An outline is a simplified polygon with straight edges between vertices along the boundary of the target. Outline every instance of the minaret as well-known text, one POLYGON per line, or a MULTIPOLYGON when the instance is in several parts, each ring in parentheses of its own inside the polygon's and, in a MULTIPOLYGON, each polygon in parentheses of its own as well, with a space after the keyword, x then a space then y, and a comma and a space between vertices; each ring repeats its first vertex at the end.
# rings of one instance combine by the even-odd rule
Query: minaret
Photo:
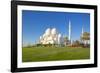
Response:
MULTIPOLYGON (((81 37, 83 37, 84 30, 82 25, 82 28, 81 37)), ((83 40, 81 40, 81 43, 83 43, 83 40)))
POLYGON ((81 33, 82 37, 83 37, 84 30, 82 25, 82 35, 81 33))
POLYGON ((70 42, 71 40, 71 22, 69 20, 69 37, 68 38, 70 42))

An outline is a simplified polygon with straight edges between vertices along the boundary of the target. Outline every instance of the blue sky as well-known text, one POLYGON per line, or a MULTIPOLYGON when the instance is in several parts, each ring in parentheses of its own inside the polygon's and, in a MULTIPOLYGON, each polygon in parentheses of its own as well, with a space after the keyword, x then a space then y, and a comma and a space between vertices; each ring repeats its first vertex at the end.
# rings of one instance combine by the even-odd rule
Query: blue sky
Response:
POLYGON ((90 32, 90 14, 86 13, 78 13, 72 12, 74 13, 70 12, 54 12, 48 11, 50 12, 46 11, 37 11, 27 10, 23 10, 22 13, 22 34, 23 44, 33 44, 38 41, 39 37, 44 33, 47 28, 51 28, 55 27, 59 33, 62 33, 60 34, 68 36, 68 24, 70 19, 71 23, 71 32, 72 30, 71 34, 72 34, 71 36, 72 40, 78 40, 80 37, 82 29, 82 25, 84 29, 84 31, 89 32, 90 32))

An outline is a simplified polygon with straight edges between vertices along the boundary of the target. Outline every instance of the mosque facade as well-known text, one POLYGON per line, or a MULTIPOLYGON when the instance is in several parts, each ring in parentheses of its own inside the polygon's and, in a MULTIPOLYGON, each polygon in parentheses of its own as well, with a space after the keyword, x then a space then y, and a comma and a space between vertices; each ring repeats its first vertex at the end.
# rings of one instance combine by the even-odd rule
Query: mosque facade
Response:
MULTIPOLYGON (((39 41, 40 44, 65 44, 64 38, 63 34, 59 33, 56 28, 47 28, 44 33, 44 34, 40 36, 39 41)), ((72 34, 71 31, 71 22, 69 20, 69 23, 68 30, 65 31, 68 31, 68 43, 70 44, 74 43, 71 41, 73 41, 71 35, 72 34)), ((82 26, 82 31, 81 36, 82 36, 84 32, 83 28, 82 26)), ((82 42, 83 41, 79 41, 82 43, 86 43, 84 41, 82 42)))

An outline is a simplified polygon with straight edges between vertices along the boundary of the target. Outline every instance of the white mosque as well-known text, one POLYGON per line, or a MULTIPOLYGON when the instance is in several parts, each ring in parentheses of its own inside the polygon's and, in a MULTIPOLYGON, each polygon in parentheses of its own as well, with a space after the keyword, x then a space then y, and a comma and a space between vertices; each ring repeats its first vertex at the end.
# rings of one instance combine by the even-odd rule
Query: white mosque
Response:
MULTIPOLYGON (((65 44, 63 34, 59 33, 56 28, 47 28, 45 32, 41 37, 40 35, 39 43, 42 44, 59 44, 57 45, 61 44, 65 44)), ((68 44, 71 45, 73 44, 73 42, 71 42, 75 40, 72 40, 72 39, 71 34, 71 22, 69 21, 68 35, 68 44)), ((82 36, 84 32, 83 28, 82 26, 82 31, 81 36, 82 36)), ((80 43, 86 43, 84 41, 80 41, 79 39, 80 43)), ((86 40, 86 42, 87 42, 87 41, 86 40)))
MULTIPOLYGON (((58 32, 56 28, 47 28, 45 32, 41 37, 40 35, 39 43, 44 44, 63 44, 64 42, 64 38, 62 34, 58 32)), ((71 22, 69 20, 69 33, 68 40, 71 41, 71 22)))

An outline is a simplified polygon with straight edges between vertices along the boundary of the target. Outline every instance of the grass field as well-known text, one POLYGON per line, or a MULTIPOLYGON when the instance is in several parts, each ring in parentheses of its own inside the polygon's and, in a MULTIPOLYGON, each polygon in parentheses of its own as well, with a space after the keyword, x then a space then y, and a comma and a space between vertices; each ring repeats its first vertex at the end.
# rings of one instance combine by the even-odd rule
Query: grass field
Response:
POLYGON ((64 60, 76 60, 85 59, 89 59, 90 57, 90 48, 79 48, 65 47, 35 47, 25 48, 26 47, 22 48, 22 61, 25 62, 30 62, 45 61, 49 61, 64 60))

